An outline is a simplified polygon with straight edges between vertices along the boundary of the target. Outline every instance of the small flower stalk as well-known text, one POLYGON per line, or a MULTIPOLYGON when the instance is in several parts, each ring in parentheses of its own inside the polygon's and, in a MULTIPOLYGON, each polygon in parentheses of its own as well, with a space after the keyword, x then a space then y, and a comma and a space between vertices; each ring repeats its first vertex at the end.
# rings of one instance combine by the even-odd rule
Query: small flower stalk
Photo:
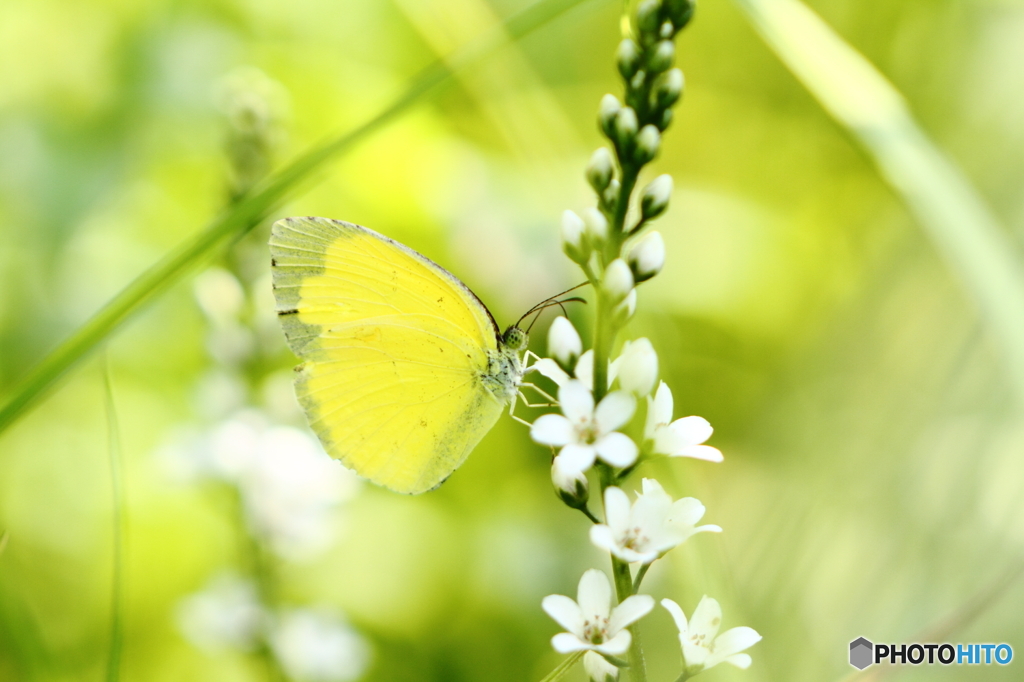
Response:
MULTIPOLYGON (((661 232, 649 229, 649 223, 665 215, 673 193, 673 178, 664 173, 641 185, 640 172, 661 154, 664 134, 673 121, 673 110, 683 95, 685 78, 676 65, 675 37, 693 18, 694 0, 640 0, 631 22, 632 29, 616 49, 615 62, 624 87, 622 95, 605 94, 598 107, 597 126, 608 142, 593 153, 583 174, 595 197, 593 206, 564 213, 561 224, 562 248, 570 260, 581 268, 594 293, 593 331, 589 348, 569 318, 556 317, 548 333, 548 354, 529 368, 555 385, 558 411, 536 417, 529 432, 534 442, 550 447, 552 484, 558 498, 590 519, 589 540, 609 556, 612 580, 602 571, 590 568, 580 579, 576 600, 557 594, 545 597, 541 607, 563 630, 551 639, 556 652, 582 658, 589 679, 599 682, 647 682, 646 663, 637 623, 653 609, 654 599, 640 591, 648 569, 678 546, 702 534, 723 532, 718 525, 702 523, 706 507, 694 497, 676 497, 651 476, 641 479, 639 492, 632 494, 629 479, 637 469, 655 458, 681 458, 716 463, 724 461, 721 451, 706 443, 714 433, 709 422, 698 415, 675 418, 672 390, 659 377, 659 359, 653 343, 648 338, 619 339, 642 297, 641 288, 666 268, 666 244, 661 232)), ((669 598, 662 601, 678 627, 682 661, 678 681, 686 680, 723 661, 744 669, 753 661, 745 651, 762 638, 753 628, 739 627, 718 634, 722 611, 717 601, 705 596, 688 620, 679 606, 669 598)), ((571 659, 544 680, 557 679, 575 659, 571 659)))

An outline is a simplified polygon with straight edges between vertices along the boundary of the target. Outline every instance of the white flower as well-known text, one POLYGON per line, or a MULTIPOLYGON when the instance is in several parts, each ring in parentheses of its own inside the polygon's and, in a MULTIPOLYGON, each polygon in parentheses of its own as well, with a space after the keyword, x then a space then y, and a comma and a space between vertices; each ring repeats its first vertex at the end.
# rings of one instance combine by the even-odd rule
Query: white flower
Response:
POLYGON ((582 342, 580 337, 571 322, 564 315, 555 318, 549 329, 548 338, 548 353, 555 358, 562 367, 571 367, 582 353, 582 342))
POLYGON ((362 637, 333 613, 306 609, 296 609, 283 614, 275 624, 269 639, 274 654, 290 678, 311 682, 343 682, 357 679, 365 672, 370 656, 369 647, 362 637))
POLYGON ((697 416, 691 416, 672 421, 673 399, 671 391, 665 383, 661 382, 653 399, 649 395, 644 439, 653 442, 653 453, 678 457, 690 457, 715 462, 723 461, 722 453, 716 448, 702 444, 712 435, 713 430, 707 420, 697 416))
POLYGON ((613 159, 609 150, 605 147, 599 147, 593 154, 588 164, 586 171, 586 175, 588 180, 595 190, 599 192, 603 191, 611 181, 613 173, 613 159))
POLYGON ((631 392, 639 396, 645 396, 650 393, 656 382, 658 373, 658 358, 650 341, 646 338, 641 338, 634 341, 625 343, 622 352, 613 364, 615 375, 618 379, 620 388, 631 392))
POLYGON ((654 606, 654 599, 648 595, 634 595, 627 598, 620 604, 612 609, 612 592, 608 579, 602 571, 591 569, 584 573, 579 583, 577 601, 562 595, 550 595, 544 598, 542 607, 546 613, 568 631, 553 636, 552 645, 559 654, 585 650, 616 656, 624 654, 631 644, 631 635, 626 627, 648 614, 654 606))
POLYGON ((723 661, 742 669, 748 668, 752 662, 749 654, 739 653, 763 639, 756 631, 748 627, 735 627, 716 637, 721 623, 721 609, 719 603, 714 599, 704 596, 697 607, 688 623, 683 611, 676 602, 664 598, 661 603, 671 614, 679 630, 679 638, 687 671, 691 674, 713 667, 723 661))
POLYGON ((592 651, 587 651, 583 657, 583 661, 584 667, 590 679, 596 682, 607 682, 609 676, 613 680, 618 679, 618 668, 610 663, 601 655, 592 651))
POLYGON ((602 284, 602 288, 612 303, 618 303, 624 300, 634 287, 634 281, 633 274, 626 262, 622 258, 617 258, 610 263, 606 269, 602 284))
POLYGON ((576 467, 576 463, 569 458, 556 457, 552 465, 552 481, 560 498, 570 507, 579 508, 586 504, 589 498, 589 483, 585 471, 576 467))
POLYGON ((201 591, 185 597, 179 604, 176 611, 177 624, 185 638, 196 647, 211 652, 227 648, 239 649, 245 651, 254 649, 259 639, 265 619, 265 613, 259 601, 254 583, 232 574, 222 574, 214 579, 201 591))
POLYGON ((695 526, 704 514, 706 508, 695 498, 683 498, 674 502, 657 481, 645 478, 642 482, 643 490, 631 507, 627 494, 618 487, 608 487, 605 492, 605 523, 591 526, 590 537, 594 545, 611 553, 626 562, 638 562, 649 564, 696 533, 703 532, 721 532, 721 528, 715 525, 695 526))
POLYGON ((631 439, 617 430, 629 422, 635 410, 635 400, 632 395, 624 391, 615 391, 609 394, 595 407, 592 393, 580 380, 571 380, 559 387, 559 401, 563 414, 548 414, 540 417, 532 424, 531 435, 536 442, 561 448, 558 458, 564 457, 563 466, 568 470, 587 471, 592 465, 597 457, 615 467, 625 467, 634 463, 637 456, 637 447, 631 439))

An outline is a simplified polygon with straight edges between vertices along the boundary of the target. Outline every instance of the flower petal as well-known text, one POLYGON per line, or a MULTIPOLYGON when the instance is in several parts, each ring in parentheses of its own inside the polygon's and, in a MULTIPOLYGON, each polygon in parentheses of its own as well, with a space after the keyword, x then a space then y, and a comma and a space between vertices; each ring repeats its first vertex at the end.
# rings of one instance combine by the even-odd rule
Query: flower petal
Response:
POLYGON ((599 549, 607 551, 614 554, 619 548, 615 535, 610 527, 604 524, 596 524, 591 526, 589 536, 592 543, 599 549))
POLYGON ((593 646, 594 650, 608 655, 619 656, 627 652, 632 640, 632 636, 629 630, 622 630, 611 639, 600 645, 593 646))
POLYGON ((707 420, 698 416, 689 416, 674 421, 669 426, 686 445, 697 445, 703 443, 711 437, 713 429, 707 420))
POLYGON ((596 569, 589 569, 582 576, 579 584, 577 601, 586 619, 595 616, 600 616, 607 619, 610 615, 612 594, 609 581, 604 572, 596 569))
POLYGON ((588 651, 583 658, 584 667, 590 679, 596 682, 605 682, 609 676, 617 680, 618 674, 618 668, 607 661, 604 657, 597 653, 592 651, 588 651))
POLYGON ((619 533, 624 532, 630 524, 630 515, 631 509, 628 495, 620 488, 612 486, 606 489, 604 498, 606 523, 614 533, 619 533))
POLYGON ((554 446, 562 446, 576 441, 576 433, 573 425, 568 418, 559 414, 547 414, 539 417, 532 423, 530 434, 532 439, 537 443, 554 446))
POLYGON ((667 523, 679 526, 685 526, 692 527, 702 518, 706 510, 704 505, 698 500, 692 497, 687 497, 677 500, 671 504, 671 508, 667 516, 667 523))
POLYGON ((713 640, 719 629, 721 624, 722 612, 719 604, 716 600, 705 595, 699 603, 690 619, 690 627, 693 634, 705 636, 705 641, 709 642, 713 640))
POLYGON ((595 649, 594 645, 584 641, 572 634, 568 633, 559 633, 552 638, 551 643, 554 649, 559 653, 565 654, 583 650, 591 650, 595 649))
POLYGON ((731 664, 741 669, 746 669, 750 667, 752 660, 748 654, 740 653, 722 659, 723 661, 731 664))
POLYGON ((575 425, 582 425, 589 424, 593 417, 594 411, 594 400, 589 388, 580 381, 571 379, 559 388, 559 400, 563 414, 575 425))
POLYGON ((536 371, 555 382, 558 386, 562 386, 572 378, 552 359, 548 358, 542 358, 531 365, 526 371, 536 371))
POLYGON ((744 626, 733 628, 723 633, 715 638, 715 656, 723 659, 743 651, 757 643, 762 639, 761 635, 751 628, 744 626))
POLYGON ((653 597, 646 595, 634 595, 627 598, 612 611, 608 627, 608 634, 614 635, 651 612, 655 605, 653 597))
POLYGON ((569 632, 579 637, 583 636, 583 629, 584 615, 578 604, 568 597, 563 595, 548 595, 542 601, 542 608, 548 615, 569 632))
POLYGON ((648 396, 648 410, 645 428, 645 439, 652 439, 654 436, 654 430, 657 425, 667 425, 672 421, 673 403, 673 399, 671 391, 667 384, 661 381, 653 399, 648 396))
POLYGON ((593 465, 597 455, 596 449, 590 445, 569 444, 562 448, 554 461, 553 466, 558 467, 561 473, 565 476, 581 474, 589 470, 593 465))
POLYGON ((680 606, 672 600, 667 598, 660 601, 662 605, 671 615, 681 635, 688 633, 688 623, 685 615, 680 606))
POLYGON ((638 449, 635 443, 626 435, 615 431, 603 437, 593 446, 598 456, 607 463, 613 466, 622 468, 632 465, 636 460, 638 453, 638 449))
POLYGON ((622 390, 612 392, 604 397, 594 412, 594 419, 599 434, 606 434, 615 431, 629 422, 636 410, 636 400, 632 394, 622 390))
POLYGON ((617 374, 620 388, 642 397, 649 394, 657 381, 658 369, 658 357, 650 341, 646 338, 639 338, 624 348, 622 354, 616 362, 619 363, 617 374))
POLYGON ((688 457, 713 462, 722 462, 724 458, 720 450, 711 446, 703 445, 694 445, 681 448, 670 454, 675 457, 688 457))

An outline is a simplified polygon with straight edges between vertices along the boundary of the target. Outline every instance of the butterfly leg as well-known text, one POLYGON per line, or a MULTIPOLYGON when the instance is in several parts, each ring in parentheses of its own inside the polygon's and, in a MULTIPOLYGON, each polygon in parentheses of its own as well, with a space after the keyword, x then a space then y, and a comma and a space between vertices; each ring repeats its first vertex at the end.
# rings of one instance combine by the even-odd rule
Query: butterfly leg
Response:
POLYGON ((509 416, 518 422, 528 427, 532 427, 531 423, 514 414, 515 408, 520 398, 522 398, 524 403, 529 406, 521 391, 517 391, 516 395, 513 398, 510 403, 509 416))
MULTIPOLYGON (((520 388, 527 387, 532 389, 550 402, 547 404, 531 404, 527 402, 525 396, 523 396, 524 403, 525 403, 530 407, 545 407, 556 406, 559 404, 557 400, 538 386, 533 383, 525 382, 520 384, 520 388)), ((521 390, 519 395, 522 395, 521 390)))

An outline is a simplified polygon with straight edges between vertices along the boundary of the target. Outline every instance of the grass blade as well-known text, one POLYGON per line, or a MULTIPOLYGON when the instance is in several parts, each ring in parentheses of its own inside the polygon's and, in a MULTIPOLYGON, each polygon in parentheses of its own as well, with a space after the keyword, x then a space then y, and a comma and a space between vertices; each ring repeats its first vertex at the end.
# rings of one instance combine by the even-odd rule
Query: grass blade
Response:
POLYGON ((507 41, 521 38, 572 8, 590 0, 542 0, 504 21, 499 27, 464 47, 448 58, 436 62, 424 69, 399 96, 374 117, 356 128, 310 151, 261 184, 215 219, 201 232, 178 247, 132 282, 28 373, 14 388, 9 399, 0 410, 0 434, 33 404, 66 372, 144 305, 165 291, 201 262, 257 225, 299 189, 300 183, 309 180, 313 172, 404 112, 412 105, 449 80, 453 73, 480 59, 507 41))
POLYGON ((113 527, 112 542, 113 548, 111 606, 111 625, 106 682, 117 682, 120 677, 121 660, 124 642, 124 606, 125 585, 124 552, 127 518, 127 504, 122 471, 120 435, 111 379, 111 373, 108 358, 104 352, 102 366, 104 383, 105 405, 107 416, 110 472, 113 503, 113 527))
POLYGON ((989 333, 1002 353, 1011 386, 1024 407, 1024 271, 1011 239, 961 172, 927 136, 913 118, 898 91, 866 59, 844 41, 812 11, 797 0, 735 0, 771 48, 838 123, 845 127, 873 158, 881 174, 909 208, 949 267, 955 272, 980 311, 989 333))

